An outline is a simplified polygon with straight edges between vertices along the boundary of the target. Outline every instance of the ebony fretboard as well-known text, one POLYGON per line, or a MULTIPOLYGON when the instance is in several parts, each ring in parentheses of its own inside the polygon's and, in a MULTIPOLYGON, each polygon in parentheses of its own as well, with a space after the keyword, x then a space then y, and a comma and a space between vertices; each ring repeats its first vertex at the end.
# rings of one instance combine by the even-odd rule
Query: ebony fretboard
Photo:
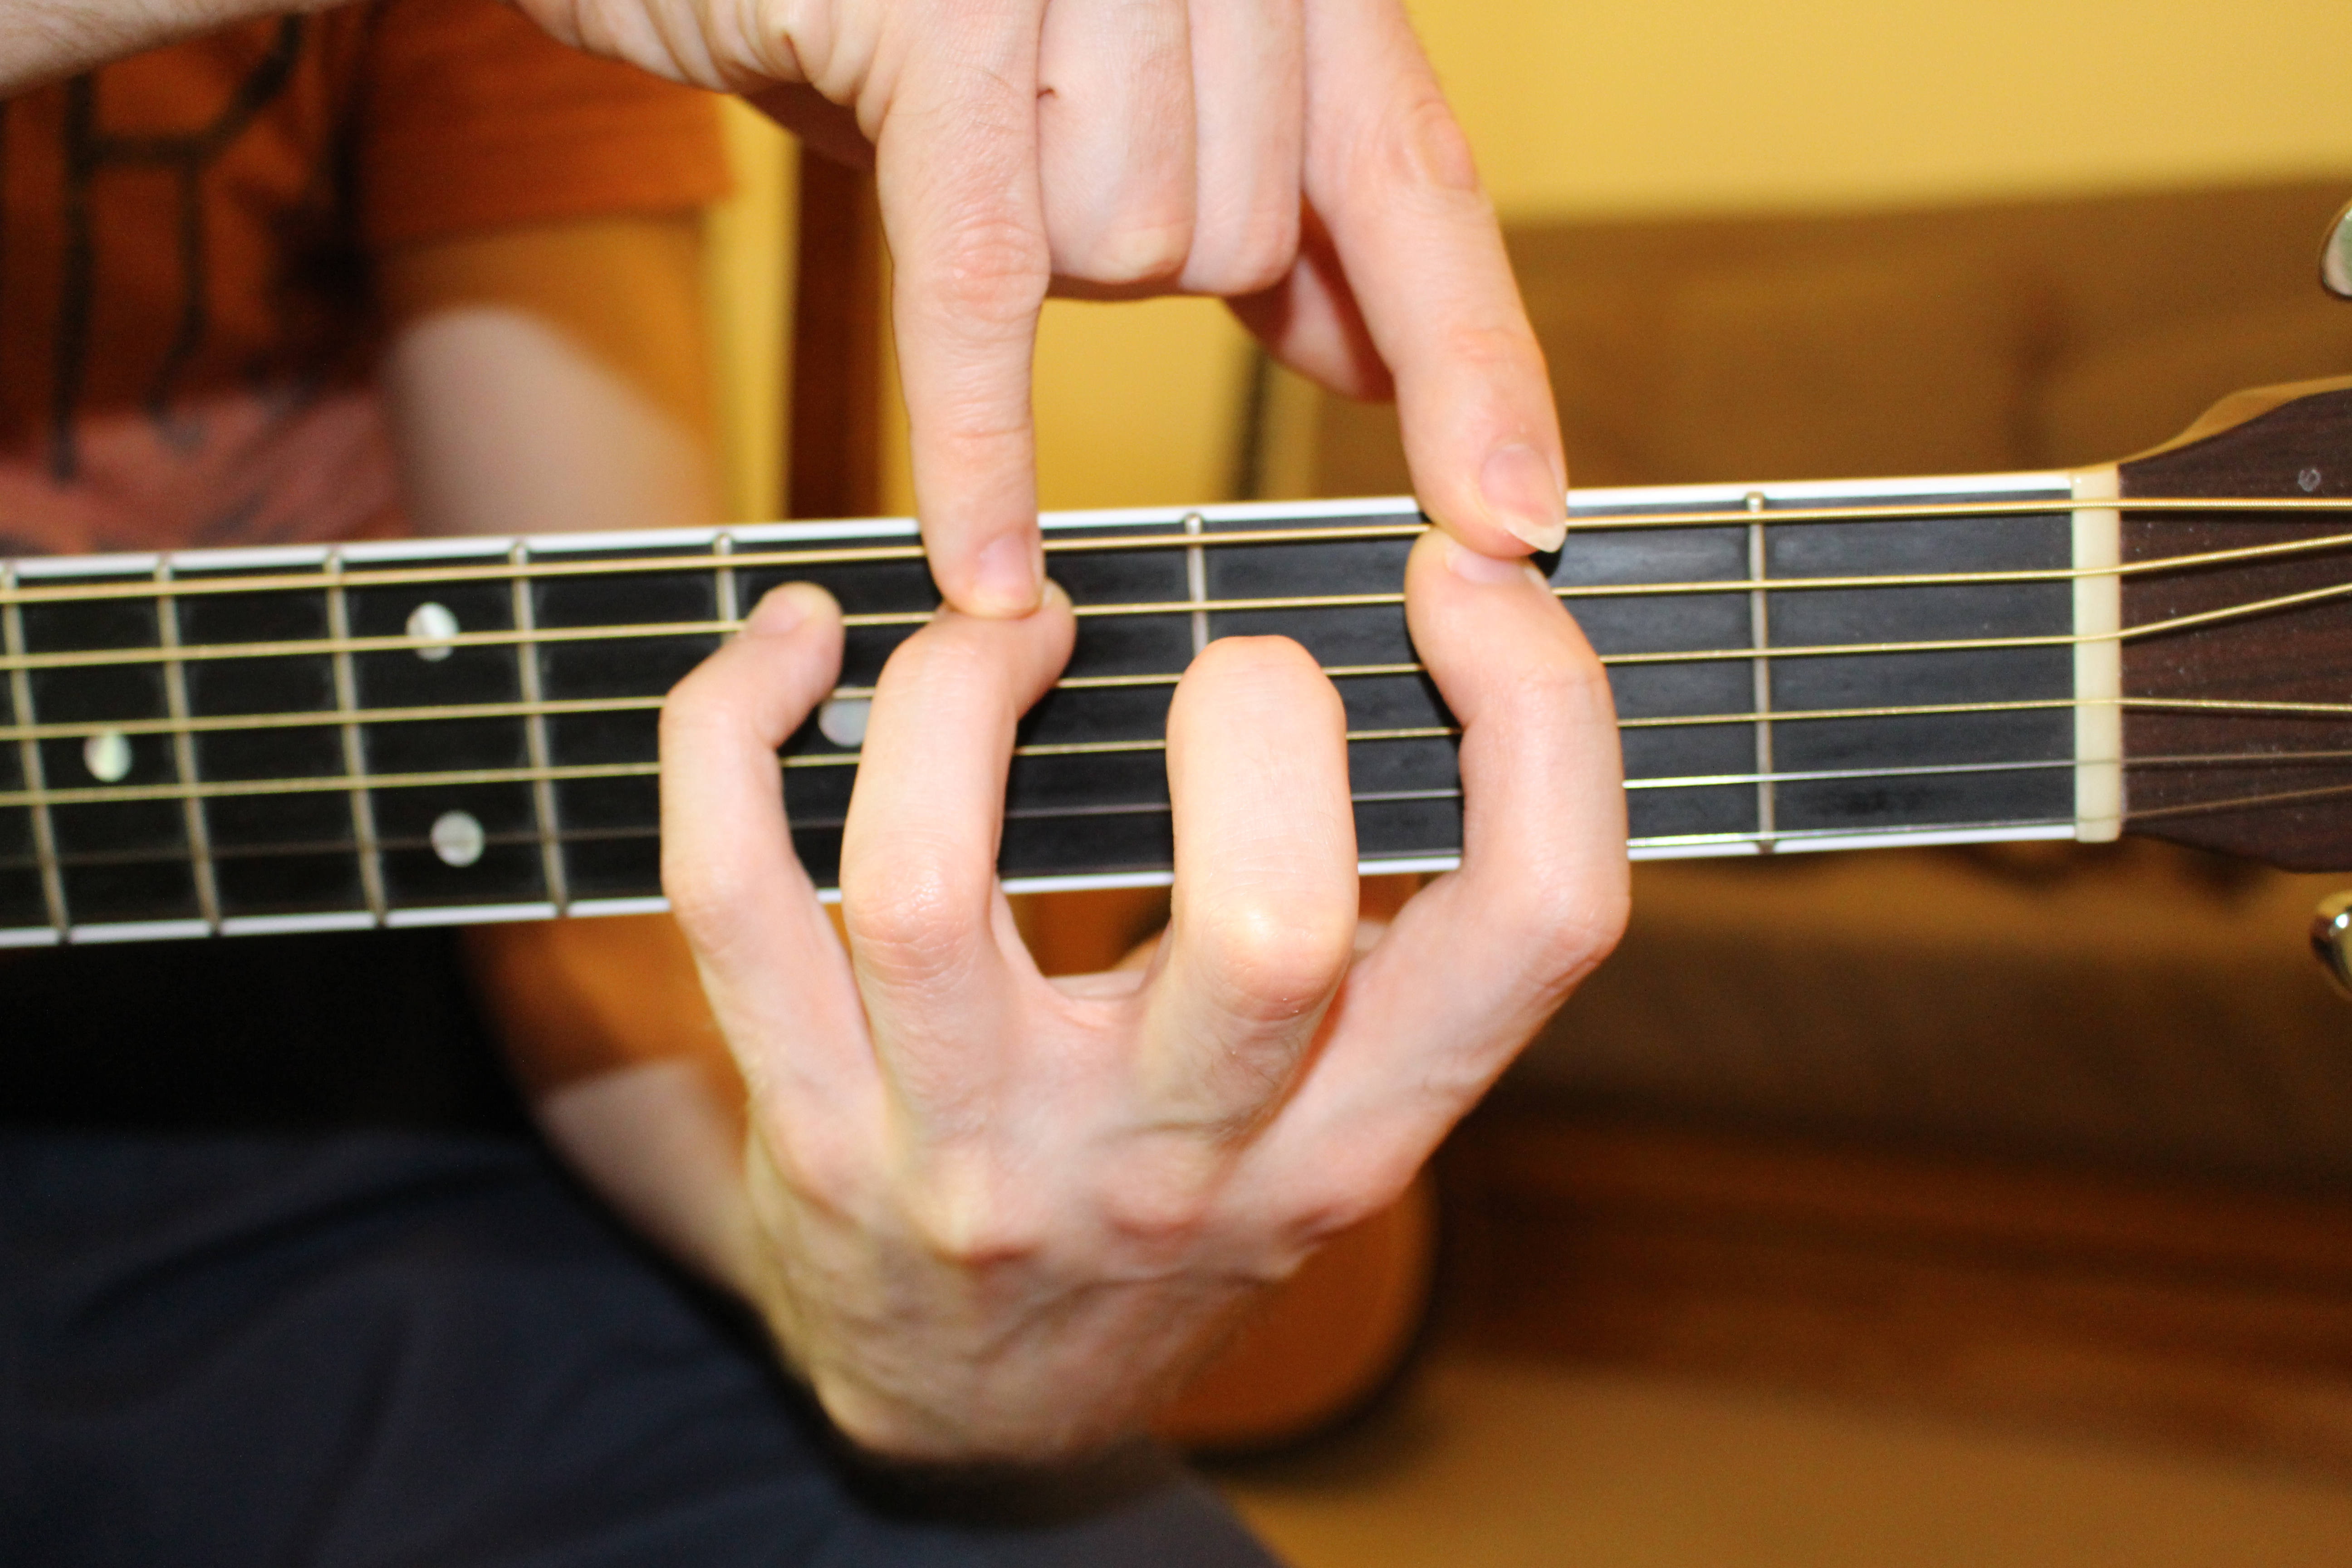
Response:
MULTIPOLYGON (((907 523, 885 521, 490 542, 450 542, 14 563, 5 582, 5 675, 0 691, 0 943, 454 921, 650 908, 658 898, 655 743, 657 702, 766 589, 790 579, 822 583, 851 618, 841 692, 787 749, 782 784, 801 855, 821 885, 835 874, 863 699, 888 653, 937 603, 907 523)), ((1553 580, 1610 666, 1623 726, 1634 852, 1664 855, 2072 833, 2074 816, 2070 498, 2064 475, 1994 479, 1582 493, 1553 580)), ((1050 518, 1051 570, 1081 608, 1079 641, 1063 684, 1028 717, 1012 772, 1001 868, 1016 886, 1157 879, 1171 858, 1161 732, 1173 680, 1206 640, 1236 632, 1292 635, 1330 670, 1347 706, 1360 851, 1368 866, 1440 867, 1459 849, 1460 807, 1452 721, 1414 662, 1398 591, 1418 516, 1409 502, 1371 500, 1050 518)))

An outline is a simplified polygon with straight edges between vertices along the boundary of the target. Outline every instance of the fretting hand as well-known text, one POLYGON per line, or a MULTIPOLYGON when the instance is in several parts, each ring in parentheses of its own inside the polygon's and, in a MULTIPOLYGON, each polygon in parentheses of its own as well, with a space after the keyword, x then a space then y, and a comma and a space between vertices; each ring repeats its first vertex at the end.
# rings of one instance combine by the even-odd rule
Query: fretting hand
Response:
POLYGON ((846 157, 872 153, 896 274, 895 322, 912 437, 918 508, 935 574, 950 603, 976 616, 1020 615, 1036 604, 1040 574, 1029 389, 1036 320, 1049 289, 1099 297, 1180 291, 1222 295, 1281 360, 1338 389, 1364 395, 1394 388, 1416 491, 1432 517, 1478 551, 1505 556, 1559 543, 1566 472, 1547 379, 1470 154, 1397 0, 516 0, 559 37, 698 85, 747 92, 782 121, 846 157))
POLYGON ((774 752, 835 684, 843 633, 833 602, 811 587, 776 590, 735 640, 677 688, 663 715, 664 880, 751 1092, 750 1182, 757 1237, 738 1281, 841 1427, 877 1451, 919 1458, 1035 1458, 1082 1449, 1129 1428, 1188 1371, 1230 1312, 1330 1233, 1386 1203, 1621 930, 1627 891, 1615 731, 1605 678, 1572 622, 1526 566, 1480 556, 1433 532, 1414 550, 1407 579, 1412 636, 1465 731, 1465 858, 1356 956, 1354 847, 1339 700, 1326 678, 1286 639, 1227 639, 1197 658, 1175 694, 1168 743, 1178 858, 1171 923, 1148 971, 1045 981, 1023 947, 992 871, 1013 725, 1068 657, 1075 623, 1056 589, 1035 616, 992 621, 946 611, 893 655, 875 698, 842 852, 845 952, 791 850, 774 752))

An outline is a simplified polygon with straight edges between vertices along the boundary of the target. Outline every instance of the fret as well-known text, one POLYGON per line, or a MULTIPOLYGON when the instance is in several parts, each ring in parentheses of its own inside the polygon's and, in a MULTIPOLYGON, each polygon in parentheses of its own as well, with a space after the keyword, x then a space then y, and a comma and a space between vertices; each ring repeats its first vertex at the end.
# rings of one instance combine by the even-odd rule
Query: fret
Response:
MULTIPOLYGON (((569 903, 554 784, 544 773, 551 763, 545 714, 536 710, 543 700, 541 647, 526 643, 515 648, 521 700, 534 709, 525 720, 527 747, 530 766, 541 775, 532 783, 532 798, 543 877, 548 895, 559 915, 568 911, 569 903)), ((513 627, 520 634, 535 633, 534 583, 519 570, 511 586, 513 627)), ((529 563, 529 551, 520 542, 509 552, 509 561, 519 569, 529 563)))
MULTIPOLYGON (((1586 594, 1569 605, 1594 648, 1605 657, 1751 649, 1756 638, 1748 523, 1743 494, 1672 490, 1572 497, 1572 537, 1551 577, 1555 585, 1586 594), (1635 594, 1610 595, 1608 588, 1633 588, 1660 581, 1725 584, 1721 594, 1693 594, 1662 604, 1635 594), (1652 526, 1654 515, 1684 515, 1679 527, 1652 526), (1722 519, 1716 526, 1697 521, 1708 511, 1722 519)), ((1749 715, 1757 710, 1753 659, 1730 658, 1690 662, 1612 665, 1608 675, 1620 719, 1636 726, 1620 731, 1629 779, 1708 779, 1727 782, 1635 791, 1628 795, 1629 833, 1641 843, 1755 847, 1759 826, 1757 753, 1749 715), (1727 714, 1743 716, 1737 724, 1707 721, 1727 714)))
POLYGON ((214 555, 191 552, 173 557, 170 633, 181 656, 185 729, 173 738, 189 752, 183 788, 195 797, 194 830, 203 834, 224 929, 254 930, 293 917, 367 924, 364 875, 346 790, 331 786, 257 799, 239 793, 239 786, 335 782, 350 773, 337 710, 336 657, 326 645, 334 629, 333 593, 320 583, 322 552, 308 547, 214 555), (267 657, 224 658, 196 656, 194 648, 263 645, 288 649, 267 657), (273 726, 255 731, 227 727, 252 717, 268 717, 273 726), (236 593, 209 591, 226 577, 240 585, 236 593))
MULTIPOLYGON (((112 588, 135 581, 143 590, 139 595, 86 601, 47 599, 17 605, 22 653, 53 658, 133 650, 153 657, 137 664, 46 664, 28 668, 24 710, 43 725, 68 728, 37 742, 42 788, 179 785, 172 736, 116 728, 119 723, 170 720, 154 555, 37 564, 42 586, 112 588)), ((131 940, 159 934, 203 934, 211 931, 199 900, 184 809, 175 798, 48 803, 48 816, 69 942, 131 940)), ((33 563, 19 563, 19 582, 35 574, 33 563)))
MULTIPOLYGON (((2063 579, 1784 591, 1772 595, 1772 636, 1777 646, 1823 647, 1901 640, 2046 639, 2032 646, 1777 659, 1772 677, 1775 707, 1787 710, 1970 702, 2052 702, 2049 708, 1833 721, 1778 720, 1773 726, 1773 762, 1781 773, 1872 768, 1885 777, 1784 783, 1776 789, 1776 829, 1836 833, 1965 824, 2072 825, 2074 780, 2061 768, 1999 773, 1908 773, 1899 771, 1954 763, 2073 761, 2074 749, 2073 700, 2073 590, 2063 579)), ((1947 522, 1897 517, 1854 522, 1769 522, 1768 561, 1774 579, 1953 571, 2059 573, 2072 566, 2071 488, 2064 476, 2045 474, 1967 496, 2045 499, 2052 510, 1947 522)), ((1875 487, 1876 499, 1892 503, 1949 499, 1951 490, 1907 494, 1899 484, 1875 487)), ((1776 507, 1788 491, 1765 486, 1776 507)))
MULTIPOLYGON (((717 630, 650 637, 604 647, 589 643, 543 643, 540 658, 542 697, 562 704, 625 702, 634 706, 598 712, 558 711, 541 719, 550 762, 559 768, 630 768, 626 775, 552 780, 545 786, 558 829, 547 850, 560 866, 566 900, 639 897, 658 891, 658 786, 652 770, 658 758, 658 699, 720 644, 717 630)), ((709 560, 719 542, 709 533, 663 537, 659 543, 593 536, 534 542, 531 565, 598 563, 598 574, 551 575, 534 581, 532 622, 545 630, 688 625, 705 627, 738 618, 727 605, 732 573, 669 571, 672 558, 709 560)))
MULTIPOLYGON (((1351 786, 1363 796, 1355 812, 1359 850, 1366 858, 1415 862, 1453 853, 1461 841, 1456 742, 1448 735, 1425 733, 1408 738, 1349 744, 1351 786)), ((1398 593, 1413 541, 1411 536, 1219 545, 1217 535, 1256 531, 1264 523, 1245 513, 1205 517, 1207 595, 1212 604, 1239 598, 1398 593)), ((1211 609, 1207 617, 1210 636, 1278 634, 1292 637, 1327 668, 1411 664, 1416 661, 1401 601, 1388 603, 1328 605, 1300 610, 1211 609)), ((1345 680, 1339 687, 1350 731, 1450 729, 1453 721, 1426 676, 1413 674, 1345 680)), ((1345 526, 1381 528, 1421 521, 1409 502, 1372 503, 1345 526)))
POLYGON ((513 634, 518 628, 511 541, 437 539, 345 546, 345 602, 352 635, 393 643, 352 652, 354 695, 383 883, 383 923, 393 926, 474 918, 482 910, 525 909, 552 915, 530 760, 530 717, 524 712, 418 722, 367 722, 364 712, 377 709, 523 703, 527 646, 511 641, 473 644, 447 640, 468 633, 513 634), (494 781, 386 790, 373 781, 437 774, 491 774, 494 781), (362 585, 379 565, 398 567, 394 581, 362 585), (437 583, 424 575, 436 568, 455 569, 462 580, 437 583))
POLYGON ((1743 502, 1753 517, 1748 526, 1748 575, 1753 586, 1749 592, 1751 645, 1756 651, 1752 672, 1757 803, 1755 837, 1759 850, 1769 853, 1775 842, 1777 785, 1772 739, 1769 609, 1767 584, 1769 572, 1765 525, 1762 520, 1768 499, 1759 491, 1749 491, 1743 502))
MULTIPOLYGON (((183 802, 183 818, 201 919, 216 933, 222 921, 219 893, 204 803, 192 791, 199 782, 194 737, 181 727, 170 735, 174 771, 192 793, 183 802)), ((176 725, 184 725, 191 715, 184 663, 176 656, 180 646, 178 610, 171 593, 172 563, 167 557, 155 567, 157 592, 155 605, 160 645, 166 656, 163 668, 167 713, 176 725)))
MULTIPOLYGON (((33 860, 34 889, 24 889, 22 863, 12 865, 7 900, 0 907, 0 941, 22 934, 29 940, 62 941, 69 924, 51 816, 47 805, 39 799, 44 784, 43 757, 37 742, 27 735, 14 747, 16 783, 36 796, 20 817, 15 810, 5 814, 5 821, 24 821, 27 843, 0 842, 0 851, 15 859, 29 850, 33 860), (27 919, 37 911, 46 924, 46 931, 27 919), (37 900, 26 897, 26 891, 37 891, 37 900)), ((37 722, 28 673, 20 666, 10 669, 7 693, 12 721, 27 726, 37 722)), ((21 656, 26 651, 21 610, 13 596, 0 609, 0 627, 5 627, 5 647, 9 655, 21 656)), ((12 590, 17 585, 14 563, 0 563, 0 585, 12 590)))
MULTIPOLYGON (((1172 862, 1173 838, 1164 752, 1155 751, 1098 757, 1023 757, 1015 763, 1007 803, 1018 815, 1009 817, 1000 847, 999 868, 1015 878, 1159 869, 1172 862)), ((1081 617, 1067 673, 1083 679, 1179 678, 1194 657, 1201 595, 1192 584, 1200 545, 1067 553, 1052 559, 1051 569, 1076 605, 1170 605, 1171 610, 1148 616, 1081 617)), ((1057 690, 1027 715, 1015 739, 1024 745, 1054 745, 1094 740, 1148 741, 1164 736, 1173 679, 1165 684, 1057 690)), ((1162 512, 1140 528, 1132 518, 1116 525, 1129 538, 1192 538, 1202 531, 1188 518, 1162 512)), ((1083 542, 1108 530, 1074 519, 1050 537, 1083 542)))

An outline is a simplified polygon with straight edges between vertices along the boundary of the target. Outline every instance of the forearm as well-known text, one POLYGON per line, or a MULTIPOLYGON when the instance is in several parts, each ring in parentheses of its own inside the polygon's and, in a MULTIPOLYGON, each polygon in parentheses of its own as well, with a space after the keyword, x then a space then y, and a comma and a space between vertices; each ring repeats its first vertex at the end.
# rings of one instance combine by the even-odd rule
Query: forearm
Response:
MULTIPOLYGON (((706 440, 709 422, 700 310, 698 217, 681 214, 620 216, 511 229, 401 249, 383 259, 378 280, 391 328, 383 376, 400 456, 408 516, 419 532, 508 534, 706 524, 717 515, 706 440)), ((484 927, 469 939, 475 968, 517 1077, 551 1142, 634 1226, 689 1266, 729 1289, 748 1289, 741 1083, 703 1003, 689 954, 664 917, 484 927)))
POLYGON ((761 1279, 744 1179, 744 1092, 740 1076, 703 999, 690 954, 667 917, 655 915, 484 927, 469 932, 468 956, 513 1070, 542 1130, 566 1160, 641 1233, 709 1281, 748 1299, 757 1295, 761 1279))
POLYGON ((0 98, 5 98, 111 61, 261 16, 331 8, 345 0, 10 0, 0 7, 0 98))

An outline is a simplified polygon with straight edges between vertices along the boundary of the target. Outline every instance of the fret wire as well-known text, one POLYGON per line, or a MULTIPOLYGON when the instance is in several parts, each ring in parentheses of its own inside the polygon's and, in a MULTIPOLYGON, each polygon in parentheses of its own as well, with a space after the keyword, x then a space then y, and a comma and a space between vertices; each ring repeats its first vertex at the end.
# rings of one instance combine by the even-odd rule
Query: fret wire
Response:
MULTIPOLYGON (((158 563, 155 575, 159 590, 154 608, 159 647, 166 656, 162 668, 168 710, 175 727, 170 739, 176 773, 184 784, 193 786, 198 783, 194 736, 184 728, 191 715, 184 662, 174 655, 180 645, 176 602, 163 587, 171 582, 172 562, 167 558, 158 563)), ((183 822, 201 919, 216 934, 222 926, 216 872, 212 860, 209 826, 201 799, 192 795, 181 799, 183 822)))
MULTIPOLYGON (((2352 498, 2149 498, 2084 500, 2053 494, 2048 498, 1968 502, 1793 506, 1775 510, 1776 522, 1829 523, 2060 514, 2084 510, 2118 510, 2134 514, 2242 512, 2259 515, 2324 514, 2352 511, 2352 498)), ((1244 530, 1202 535, 1203 544, 1216 547, 1415 538, 1431 525, 1419 522, 1244 530)), ((822 547, 738 552, 730 563, 738 570, 921 560, 919 543, 822 547)), ((678 556, 532 560, 522 572, 531 578, 633 574, 713 569, 720 557, 712 552, 678 556)), ((1724 508, 1572 515, 1568 524, 1570 534, 1654 529, 1738 525, 1742 516, 1731 502, 1724 508)), ((344 574, 350 587, 427 586, 509 579, 518 568, 501 565, 362 569, 344 574)), ((308 574, 227 575, 180 579, 181 596, 323 588, 329 580, 323 571, 308 574)), ((1047 537, 1044 548, 1049 555, 1197 547, 1181 532, 1047 537)), ((143 597, 152 590, 129 581, 51 586, 0 585, 0 600, 14 603, 143 597)), ((2161 569, 2168 563, 2126 563, 2125 571, 2161 569)), ((2288 542, 2284 548, 2313 548, 2307 542, 2288 542)))
MULTIPOLYGON (((60 941, 66 940, 69 922, 54 825, 46 795, 44 765, 37 741, 28 735, 19 740, 19 759, 33 824, 36 851, 47 921, 60 941)), ((10 657, 22 656, 26 647, 20 605, 11 597, 0 603, 0 641, 10 657)), ((28 670, 17 667, 10 671, 11 701, 18 726, 28 728, 37 721, 28 670)), ((0 589, 13 590, 17 580, 14 562, 0 562, 0 589)))
MULTIPOLYGON (((379 926, 386 922, 389 911, 380 841, 373 808, 373 799, 364 784, 349 790, 349 804, 363 895, 369 912, 379 926)), ((356 672, 351 653, 339 647, 333 657, 333 674, 341 753, 346 774, 362 780, 367 773, 357 700, 356 672)), ((331 636, 340 644, 349 639, 349 608, 346 591, 340 576, 343 553, 337 548, 329 554, 328 613, 331 636)))
MULTIPOLYGON (((528 713, 524 721, 527 752, 534 776, 530 786, 544 887, 559 915, 567 912, 570 900, 562 857, 552 837, 559 824, 553 782, 545 773, 551 763, 541 687, 541 668, 537 645, 517 647, 515 659, 519 689, 528 713)), ((537 631, 532 582, 518 574, 511 587, 511 613, 516 632, 528 635, 537 631)), ((519 542, 511 548, 510 559, 518 568, 529 563, 526 547, 519 542)))
POLYGON ((714 571, 715 600, 718 619, 740 626, 744 615, 740 605, 737 570, 733 563, 736 552, 734 538, 731 532, 722 531, 714 542, 712 555, 719 563, 714 571))
MULTIPOLYGON (((1210 641, 1205 551, 1197 542, 1186 548, 1185 562, 1189 601, 1196 606, 1191 613, 1190 620, 1192 651, 1195 657, 1204 652, 1210 641)), ((1197 540, 1202 535, 1204 523, 1200 512, 1188 512, 1183 519, 1184 532, 1197 540)))

